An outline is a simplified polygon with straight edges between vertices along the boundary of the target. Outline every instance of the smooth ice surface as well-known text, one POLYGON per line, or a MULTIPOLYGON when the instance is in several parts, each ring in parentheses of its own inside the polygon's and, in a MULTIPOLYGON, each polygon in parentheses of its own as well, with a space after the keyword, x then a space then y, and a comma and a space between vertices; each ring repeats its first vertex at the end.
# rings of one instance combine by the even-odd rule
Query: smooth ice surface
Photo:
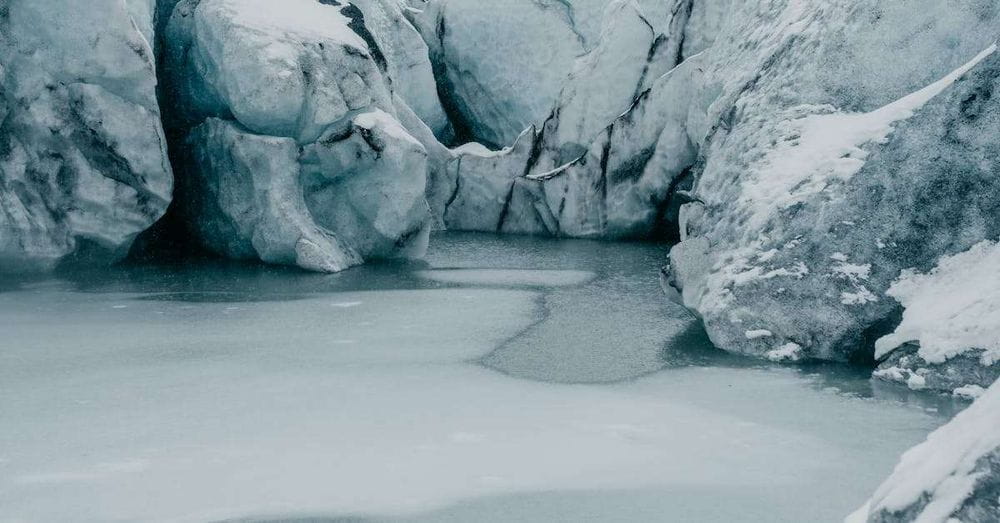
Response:
POLYGON ((436 270, 420 271, 417 275, 432 280, 442 282, 475 285, 502 285, 547 286, 551 287, 579 285, 594 279, 594 274, 586 271, 558 270, 500 269, 438 269, 436 270))
POLYGON ((281 268, 207 264, 182 267, 129 267, 50 280, 0 281, 0 519, 55 520, 205 520, 356 517, 416 521, 836 521, 862 503, 891 469, 899 454, 945 420, 947 407, 935 412, 920 396, 889 385, 875 389, 864 374, 838 366, 789 368, 747 361, 710 350, 684 311, 661 296, 651 260, 666 256, 659 246, 449 235, 435 237, 426 264, 373 265, 334 275, 309 274, 281 268), (595 276, 574 286, 521 285, 503 278, 447 283, 422 278, 419 273, 443 269, 481 270, 498 276, 514 271, 585 271, 595 276))

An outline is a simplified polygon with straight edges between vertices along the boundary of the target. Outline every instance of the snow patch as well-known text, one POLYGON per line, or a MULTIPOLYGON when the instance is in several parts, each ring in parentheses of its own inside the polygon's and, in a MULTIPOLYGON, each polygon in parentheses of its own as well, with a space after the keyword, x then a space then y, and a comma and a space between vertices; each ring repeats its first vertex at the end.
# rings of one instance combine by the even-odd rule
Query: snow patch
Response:
POLYGON ((876 358, 882 358, 905 343, 919 342, 919 356, 929 363, 939 364, 971 350, 983 350, 982 363, 991 366, 1000 356, 1000 245, 987 240, 960 254, 943 258, 929 274, 921 274, 911 270, 905 271, 890 288, 887 294, 898 300, 906 309, 901 323, 896 331, 876 341, 876 358))
POLYGON ((771 331, 763 329, 759 330, 749 330, 745 332, 745 335, 748 340, 753 340, 767 338, 774 336, 771 331))
POLYGON ((443 283, 474 285, 531 286, 554 287, 582 285, 594 279, 597 275, 588 271, 562 270, 493 269, 440 269, 421 271, 415 273, 420 277, 443 283))
POLYGON ((790 342, 776 349, 770 351, 765 354, 765 356, 768 360, 776 362, 782 362, 789 361, 793 362, 798 361, 802 358, 802 346, 794 342, 790 342))
POLYGON ((836 182, 849 180, 862 168, 869 154, 864 146, 885 143, 897 123, 909 118, 926 103, 942 92, 997 49, 996 42, 970 61, 938 81, 874 111, 866 113, 854 113, 842 112, 831 106, 801 105, 788 110, 785 121, 777 126, 780 136, 778 145, 769 151, 760 168, 751 173, 743 184, 738 204, 746 215, 749 230, 760 230, 780 211, 805 202, 812 196, 825 190, 836 182))
POLYGON ((976 385, 967 385, 956 389, 952 392, 954 396, 961 398, 974 400, 982 396, 987 391, 983 387, 976 385))

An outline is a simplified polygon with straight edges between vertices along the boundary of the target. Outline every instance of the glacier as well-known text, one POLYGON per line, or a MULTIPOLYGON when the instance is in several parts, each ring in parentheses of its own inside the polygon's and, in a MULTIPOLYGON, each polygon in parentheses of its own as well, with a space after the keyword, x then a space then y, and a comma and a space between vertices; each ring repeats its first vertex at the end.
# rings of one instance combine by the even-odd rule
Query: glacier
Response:
MULTIPOLYGON (((166 104, 174 109, 170 129, 185 138, 178 148, 180 171, 177 212, 193 236, 208 250, 236 259, 252 259, 335 273, 373 258, 418 257, 424 252, 431 227, 430 210, 425 199, 427 152, 393 116, 397 100, 412 100, 414 114, 422 114, 441 130, 443 113, 434 92, 426 89, 430 73, 429 61, 412 60, 404 35, 387 29, 368 32, 364 12, 352 4, 298 0, 278 6, 266 1, 183 1, 175 5, 166 29, 164 59, 166 104), (375 38, 380 35, 388 42, 385 52, 375 38)), ((366 5, 384 23, 406 24, 399 9, 375 9, 380 3, 366 5)))
MULTIPOLYGON (((881 386, 975 401, 964 414, 905 457, 896 473, 854 519, 876 521, 987 519, 1000 509, 983 501, 994 493, 997 359, 1000 219, 1000 4, 994 1, 662 0, 96 0, 86 9, 66 0, 0 0, 0 274, 78 270, 198 250, 219 258, 336 274, 371 261, 424 259, 434 231, 665 243, 670 253, 648 263, 652 280, 660 272, 663 302, 680 304, 719 350, 796 367, 837 361, 867 369, 881 386), (940 453, 950 440, 974 461, 921 468, 915 462, 940 453), (919 475, 925 483, 899 487, 919 475)), ((483 361, 495 371, 528 377, 594 338, 611 336, 601 325, 658 321, 642 300, 602 315, 592 311, 602 294, 579 290, 603 275, 556 266, 539 268, 422 267, 412 276, 424 284, 554 288, 550 320, 483 361), (573 323, 574 303, 592 326, 561 337, 558 331, 573 323)), ((632 364, 651 365, 647 355, 632 359, 631 348, 563 375, 563 382, 632 364)))
POLYGON ((173 178, 155 92, 157 80, 151 43, 153 18, 148 2, 101 0, 82 10, 72 1, 4 0, 0 5, 0 267, 5 272, 38 272, 69 264, 111 263, 125 258, 136 236, 163 216, 172 197, 173 178))

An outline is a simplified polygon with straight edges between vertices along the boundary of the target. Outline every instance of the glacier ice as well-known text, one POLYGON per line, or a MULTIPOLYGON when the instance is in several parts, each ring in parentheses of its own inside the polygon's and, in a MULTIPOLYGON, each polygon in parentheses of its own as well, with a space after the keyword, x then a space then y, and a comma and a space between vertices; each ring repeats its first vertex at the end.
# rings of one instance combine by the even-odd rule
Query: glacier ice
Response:
POLYGON ((451 104, 453 115, 472 138, 494 145, 509 145, 526 128, 545 118, 575 60, 592 46, 599 33, 600 14, 607 0, 540 1, 514 0, 503 2, 482 2, 478 0, 413 0, 410 16, 430 47, 431 58, 440 70, 438 76, 445 94, 445 103, 451 104))
POLYGON ((524 129, 508 147, 494 152, 478 146, 465 146, 452 151, 455 157, 446 169, 434 170, 429 195, 432 207, 448 229, 576 237, 635 238, 650 237, 678 204, 671 198, 697 159, 697 147, 708 130, 705 116, 712 97, 703 95, 697 56, 676 67, 683 56, 684 34, 692 5, 681 2, 668 11, 651 4, 620 0, 605 6, 602 30, 591 39, 593 47, 576 59, 551 102, 549 117, 524 129), (660 15, 658 19, 649 18, 648 11, 660 15))
POLYGON ((70 0, 5 0, 0 7, 0 271, 32 271, 49 269, 65 262, 107 263, 125 257, 135 237, 162 216, 170 202, 173 181, 155 93, 157 80, 150 38, 153 22, 149 2, 98 0, 83 8, 70 0))
POLYGON ((357 6, 330 1, 297 0, 280 5, 256 0, 182 0, 174 9, 166 31, 167 104, 173 109, 173 128, 187 136, 178 148, 187 175, 179 183, 178 212, 200 243, 218 254, 241 259, 256 259, 334 273, 373 258, 421 256, 431 227, 429 207, 424 196, 428 166, 426 149, 393 117, 400 106, 447 133, 447 123, 431 85, 429 61, 421 60, 415 32, 394 31, 392 25, 409 26, 397 4, 366 2, 375 30, 367 30, 368 18, 357 6))

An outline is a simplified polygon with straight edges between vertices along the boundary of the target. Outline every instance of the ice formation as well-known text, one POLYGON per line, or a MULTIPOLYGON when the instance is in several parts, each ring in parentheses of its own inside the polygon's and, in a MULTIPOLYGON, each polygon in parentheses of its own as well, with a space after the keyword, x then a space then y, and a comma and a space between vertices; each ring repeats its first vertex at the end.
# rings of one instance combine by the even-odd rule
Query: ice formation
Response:
POLYGON ((84 9, 70 0, 5 0, 0 3, 0 272, 45 270, 67 262, 108 262, 125 257, 135 237, 162 216, 171 200, 172 176, 155 93, 156 80, 153 50, 150 44, 153 20, 149 1, 95 0, 84 9))
POLYGON ((166 104, 175 111, 171 129, 185 137, 178 148, 183 173, 178 193, 178 213, 204 247, 231 258, 252 259, 336 273, 371 258, 422 255, 430 229, 430 212, 426 201, 427 151, 394 117, 399 104, 444 133, 448 125, 431 84, 429 61, 420 58, 420 45, 412 45, 417 34, 403 17, 398 3, 369 1, 359 6, 333 1, 296 0, 279 4, 262 0, 183 0, 174 7, 165 37, 166 104), (393 30, 393 26, 409 27, 412 32, 393 30))

